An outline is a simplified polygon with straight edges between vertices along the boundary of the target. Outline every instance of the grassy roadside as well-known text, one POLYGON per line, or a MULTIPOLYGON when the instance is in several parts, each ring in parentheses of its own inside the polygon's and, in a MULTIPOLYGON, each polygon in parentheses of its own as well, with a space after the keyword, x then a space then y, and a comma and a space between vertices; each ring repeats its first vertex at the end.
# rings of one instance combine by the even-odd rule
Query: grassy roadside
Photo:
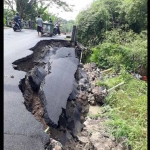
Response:
POLYGON ((99 86, 104 85, 109 89, 119 83, 123 81, 125 82, 125 84, 108 93, 105 104, 103 107, 104 114, 109 117, 109 121, 106 124, 110 133, 112 133, 116 138, 119 142, 119 139, 122 137, 129 140, 125 140, 125 144, 131 145, 132 150, 146 150, 147 148, 147 83, 144 81, 139 80, 135 78, 123 70, 120 75, 115 76, 108 79, 105 77, 109 75, 104 75, 104 81, 97 84, 101 85, 99 86))
POLYGON ((87 62, 95 62, 99 67, 103 69, 107 69, 112 68, 113 70, 104 74, 104 81, 99 81, 98 84, 100 86, 104 86, 109 89, 118 84, 124 82, 124 84, 120 86, 113 91, 109 92, 105 100, 106 102, 104 106, 103 105, 103 110, 106 111, 105 115, 109 117, 110 122, 107 122, 107 126, 109 130, 118 140, 122 137, 126 139, 124 143, 131 145, 132 150, 147 150, 147 83, 144 81, 135 78, 127 72, 134 72, 139 74, 143 76, 147 76, 146 69, 147 71, 147 31, 143 31, 139 34, 137 34, 132 31, 124 31, 121 29, 115 29, 107 33, 107 38, 101 42, 103 43, 91 48, 92 52, 87 58, 87 62), (119 72, 120 70, 120 74, 116 76, 113 76, 114 72, 119 72))

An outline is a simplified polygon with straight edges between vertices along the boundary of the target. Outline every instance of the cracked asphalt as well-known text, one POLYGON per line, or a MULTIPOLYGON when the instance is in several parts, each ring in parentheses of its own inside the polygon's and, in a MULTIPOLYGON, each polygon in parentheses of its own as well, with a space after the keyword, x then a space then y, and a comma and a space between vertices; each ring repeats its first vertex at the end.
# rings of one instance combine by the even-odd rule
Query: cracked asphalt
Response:
MULTIPOLYGON (((8 29, 4 29, 4 76, 9 76, 13 75, 15 77, 13 78, 4 77, 4 150, 44 150, 44 145, 49 139, 48 135, 44 133, 43 129, 43 125, 35 119, 33 115, 29 112, 26 109, 23 103, 24 100, 21 92, 18 87, 18 86, 20 79, 24 78, 24 77, 26 73, 22 71, 18 71, 13 69, 12 64, 13 62, 26 56, 32 54, 32 51, 28 50, 32 47, 35 46, 38 41, 46 39, 52 39, 49 37, 39 37, 37 36, 37 32, 35 30, 31 30, 23 29, 22 32, 14 32, 12 28, 8 29)), ((51 38, 58 38, 63 39, 66 37, 64 36, 56 36, 51 38)))

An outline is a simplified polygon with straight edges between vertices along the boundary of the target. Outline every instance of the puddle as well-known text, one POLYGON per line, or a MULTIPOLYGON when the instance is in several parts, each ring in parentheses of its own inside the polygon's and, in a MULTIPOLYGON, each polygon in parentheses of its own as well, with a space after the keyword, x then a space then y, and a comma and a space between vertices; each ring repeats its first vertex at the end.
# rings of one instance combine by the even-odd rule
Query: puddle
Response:
POLYGON ((89 113, 89 114, 94 115, 101 113, 100 112, 100 106, 95 105, 97 106, 91 106, 90 104, 89 113))

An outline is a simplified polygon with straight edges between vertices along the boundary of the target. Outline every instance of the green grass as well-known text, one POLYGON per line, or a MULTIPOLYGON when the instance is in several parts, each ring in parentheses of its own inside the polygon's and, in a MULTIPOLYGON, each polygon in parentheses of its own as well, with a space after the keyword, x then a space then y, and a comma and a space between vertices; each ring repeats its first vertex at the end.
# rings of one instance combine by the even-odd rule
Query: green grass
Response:
POLYGON ((121 76, 115 76, 115 77, 107 79, 104 80, 106 81, 98 81, 97 85, 98 84, 100 86, 105 86, 107 90, 108 89, 111 88, 116 85, 122 82, 123 82, 123 77, 121 76))
POLYGON ((120 82, 125 81, 125 84, 120 86, 120 87, 115 90, 111 91, 106 98, 106 102, 104 107, 102 108, 105 109, 106 113, 105 113, 110 119, 107 123, 108 128, 111 133, 118 139, 121 137, 125 137, 129 140, 125 144, 130 144, 133 150, 147 150, 147 83, 143 81, 139 80, 136 79, 127 73, 126 74, 122 74, 116 77, 106 80, 103 82, 107 87, 108 88, 110 88, 120 82))

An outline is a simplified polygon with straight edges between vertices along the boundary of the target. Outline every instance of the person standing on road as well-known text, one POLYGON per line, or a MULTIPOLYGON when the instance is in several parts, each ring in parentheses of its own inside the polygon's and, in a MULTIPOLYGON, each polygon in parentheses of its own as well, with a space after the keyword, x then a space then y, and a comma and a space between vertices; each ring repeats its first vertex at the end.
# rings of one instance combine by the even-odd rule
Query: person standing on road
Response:
POLYGON ((39 31, 41 34, 42 36, 42 28, 43 22, 42 17, 41 19, 39 14, 37 21, 37 27, 38 37, 39 35, 39 31))
POLYGON ((49 20, 50 23, 53 23, 51 17, 49 20))
POLYGON ((57 32, 59 36, 60 34, 60 25, 57 21, 55 25, 55 27, 57 28, 57 32))

